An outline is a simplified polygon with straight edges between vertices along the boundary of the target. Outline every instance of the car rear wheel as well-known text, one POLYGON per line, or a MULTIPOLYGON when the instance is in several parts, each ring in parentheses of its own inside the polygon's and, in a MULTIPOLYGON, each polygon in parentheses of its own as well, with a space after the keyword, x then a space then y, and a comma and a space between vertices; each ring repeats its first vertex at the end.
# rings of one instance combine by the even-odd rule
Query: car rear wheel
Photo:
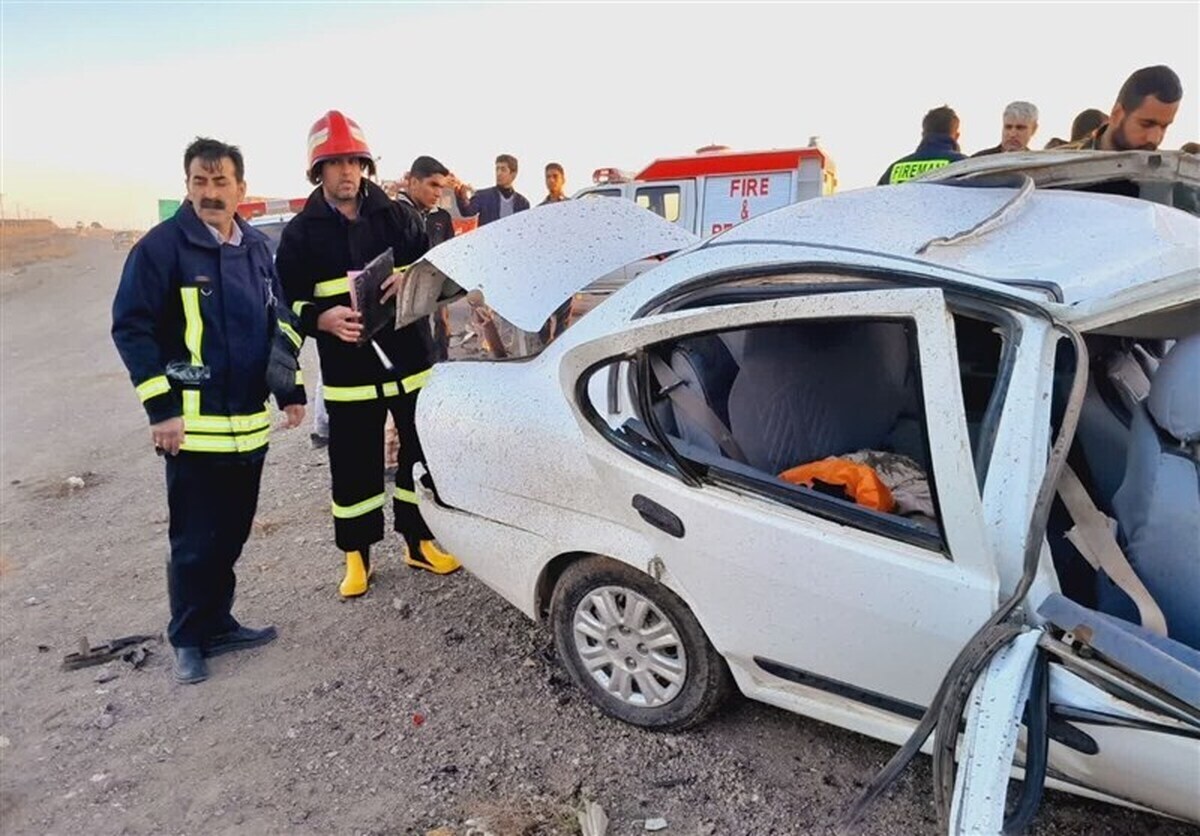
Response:
POLYGON ((731 688, 730 673, 687 606, 674 592, 633 568, 610 559, 595 557, 581 560, 567 568, 556 585, 551 603, 551 619, 557 653, 574 681, 607 714, 634 725, 664 731, 682 730, 705 720, 721 703, 731 688))

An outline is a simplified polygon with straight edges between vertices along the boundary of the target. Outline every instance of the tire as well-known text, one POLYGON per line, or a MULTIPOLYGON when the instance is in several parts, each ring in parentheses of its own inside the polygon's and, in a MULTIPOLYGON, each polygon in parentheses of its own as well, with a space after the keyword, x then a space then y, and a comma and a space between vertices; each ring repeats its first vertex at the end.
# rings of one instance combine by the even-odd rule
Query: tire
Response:
POLYGON ((726 663, 712 646, 690 609, 676 594, 647 575, 623 563, 600 557, 589 557, 568 566, 556 584, 551 601, 551 622, 557 654, 573 680, 604 713, 635 726, 660 731, 680 731, 704 721, 723 703, 733 685, 726 663))

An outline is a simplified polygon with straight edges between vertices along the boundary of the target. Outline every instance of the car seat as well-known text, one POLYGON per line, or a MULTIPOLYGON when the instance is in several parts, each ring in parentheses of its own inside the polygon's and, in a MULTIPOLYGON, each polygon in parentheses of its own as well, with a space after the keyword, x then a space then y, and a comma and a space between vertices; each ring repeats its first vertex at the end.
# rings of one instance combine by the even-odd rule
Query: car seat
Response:
MULTIPOLYGON (((746 334, 741 365, 731 387, 728 405, 729 427, 751 466, 774 475, 799 464, 863 449, 882 449, 912 398, 916 377, 909 374, 910 354, 906 325, 898 321, 851 322, 809 322, 752 329, 746 334)), ((894 450, 910 456, 916 451, 894 450)))
MULTIPOLYGON (((1134 410, 1124 478, 1112 501, 1127 559, 1165 615, 1169 636, 1194 648, 1200 648, 1200 462, 1197 457, 1200 444, 1200 334, 1194 334, 1178 342, 1163 359, 1151 383, 1149 397, 1134 410)), ((1134 603, 1101 572, 1098 576, 1097 595, 1101 611, 1137 622, 1134 603)))
MULTIPOLYGON (((730 389, 739 369, 725 343, 716 335, 702 335, 685 340, 675 345, 670 354, 669 363, 672 369, 685 385, 701 396, 725 427, 729 426, 728 404, 730 389)), ((673 408, 673 424, 679 437, 698 448, 715 453, 719 452, 717 440, 693 416, 678 408, 673 408)))

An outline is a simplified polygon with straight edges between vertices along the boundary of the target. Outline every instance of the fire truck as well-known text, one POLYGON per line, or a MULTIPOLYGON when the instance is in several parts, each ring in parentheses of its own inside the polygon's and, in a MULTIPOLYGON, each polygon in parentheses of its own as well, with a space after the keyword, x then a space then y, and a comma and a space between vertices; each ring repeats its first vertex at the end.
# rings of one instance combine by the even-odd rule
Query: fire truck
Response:
MULTIPOLYGON (((578 192, 574 198, 616 197, 630 200, 701 237, 713 236, 751 217, 804 200, 834 193, 837 183, 836 168, 831 158, 818 146, 817 137, 811 137, 807 147, 761 151, 737 152, 721 145, 705 146, 689 156, 656 159, 635 175, 615 168, 598 168, 593 174, 593 185, 578 192)), ((642 259, 602 277, 576 296, 574 310, 578 317, 608 295, 657 263, 656 259, 642 259)))
POLYGON ((633 176, 614 168, 598 168, 593 175, 593 186, 581 190, 575 197, 620 197, 633 200, 645 208, 704 237, 716 234, 754 216, 797 202, 832 193, 837 188, 836 168, 831 158, 819 147, 814 136, 808 147, 763 151, 735 152, 724 146, 706 146, 690 156, 657 159, 633 176))

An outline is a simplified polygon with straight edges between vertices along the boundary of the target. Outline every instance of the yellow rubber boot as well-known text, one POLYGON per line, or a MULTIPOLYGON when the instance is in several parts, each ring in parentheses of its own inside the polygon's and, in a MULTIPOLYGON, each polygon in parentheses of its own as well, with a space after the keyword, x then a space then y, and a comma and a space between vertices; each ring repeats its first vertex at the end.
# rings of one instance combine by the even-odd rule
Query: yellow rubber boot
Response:
POLYGON ((369 564, 360 551, 346 552, 346 574, 339 587, 339 592, 343 598, 348 598, 361 596, 368 590, 369 580, 369 564))
POLYGON ((407 549, 403 560, 407 565, 441 575, 449 574, 461 568, 461 564, 450 554, 440 549, 436 542, 432 540, 422 540, 419 545, 418 555, 413 555, 411 549, 407 549))

